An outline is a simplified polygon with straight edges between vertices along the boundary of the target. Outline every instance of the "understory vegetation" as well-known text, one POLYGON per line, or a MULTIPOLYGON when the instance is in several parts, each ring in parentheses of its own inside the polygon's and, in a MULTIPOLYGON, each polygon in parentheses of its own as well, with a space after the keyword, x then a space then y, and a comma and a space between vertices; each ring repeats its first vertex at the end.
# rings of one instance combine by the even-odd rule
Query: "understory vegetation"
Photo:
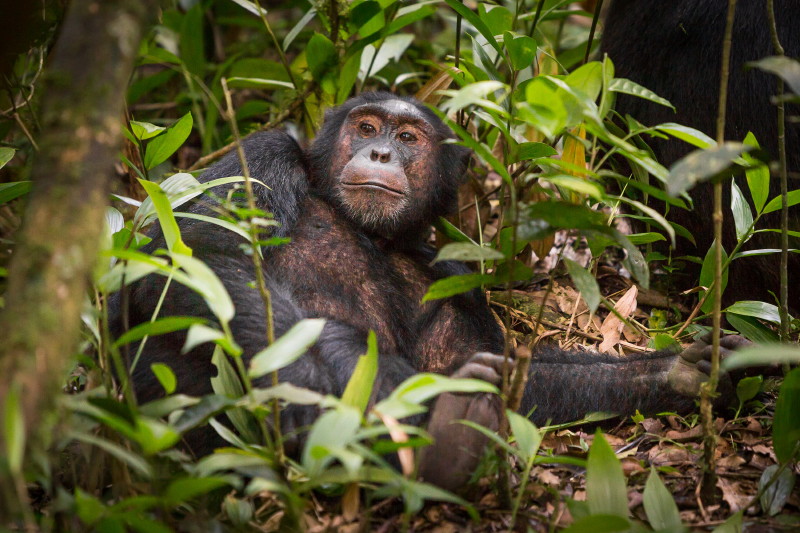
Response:
MULTIPOLYGON (((42 401, 29 394, 27 374, 8 372, 2 388, 2 434, 0 530, 63 531, 457 531, 682 531, 692 527, 731 533, 749 523, 788 529, 800 527, 800 495, 795 487, 800 453, 800 368, 800 322, 781 304, 779 286, 770 301, 738 300, 726 281, 729 266, 768 255, 778 261, 781 249, 752 249, 753 235, 785 232, 798 239, 800 228, 769 227, 764 218, 785 205, 769 185, 781 175, 779 164, 764 157, 756 136, 723 140, 675 122, 648 125, 614 111, 619 94, 673 107, 663 96, 616 74, 613 58, 598 56, 600 3, 557 0, 399 2, 394 0, 263 2, 252 0, 169 0, 145 27, 126 90, 124 115, 103 117, 123 128, 103 223, 90 258, 90 288, 79 295, 81 338, 50 372, 65 390, 41 390, 42 401), (426 301, 482 288, 506 333, 507 353, 542 343, 625 356, 689 343, 712 330, 713 318, 724 318, 724 329, 758 343, 723 361, 721 371, 738 376, 737 403, 701 423, 701 408, 690 414, 665 413, 594 424, 613 415, 594 412, 570 425, 538 427, 510 409, 500 433, 485 431, 493 442, 469 488, 458 496, 415 479, 415 455, 427 443, 425 429, 404 424, 401 419, 424 411, 438 393, 494 390, 490 385, 429 374, 414 375, 380 403, 369 404, 380 351, 373 335, 341 399, 277 382, 277 371, 301 357, 322 332, 323 320, 305 319, 246 362, 229 327, 235 309, 219 278, 182 242, 177 221, 191 215, 173 210, 204 195, 222 201, 218 218, 204 218, 245 239, 253 256, 286 242, 271 235, 272 214, 242 207, 215 194, 215 186, 236 183, 239 197, 253 195, 249 176, 232 176, 201 184, 195 177, 253 131, 282 127, 306 146, 320 127, 325 110, 372 89, 413 96, 432 107, 474 154, 455 216, 440 220, 430 235, 441 260, 465 260, 475 273, 439 280, 428 289, 426 301), (177 378, 168 364, 152 365, 166 397, 137 404, 129 374, 148 338, 187 329, 186 351, 203 342, 215 342, 213 396, 175 394, 177 378), (213 324, 194 317, 159 317, 112 339, 108 329, 107 299, 135 280, 154 273, 198 291, 217 319, 213 324), (692 186, 711 181, 729 190, 736 245, 716 256, 716 245, 696 257, 671 253, 675 243, 696 237, 669 218, 670 211, 694 209, 692 186), (272 422, 289 403, 321 408, 298 457, 284 453, 285 436, 272 422), (193 458, 180 443, 186 432, 209 423, 229 445, 204 458, 193 458), (668 168, 655 159, 649 146, 655 139, 689 144, 691 153, 668 168), (145 255, 146 229, 154 222, 162 227, 169 249, 145 255), (673 280, 691 264, 701 265, 689 291, 676 291, 673 280), (34 424, 25 408, 35 400, 44 412, 34 424), (274 387, 256 387, 252 380, 275 375, 274 387), (731 304, 715 310, 715 295, 731 304), (387 456, 397 453, 400 470, 387 456)), ((0 305, 9 325, 12 261, 32 187, 32 168, 46 155, 39 112, 50 93, 40 90, 67 11, 77 3, 52 0, 36 4, 32 36, 4 70, 0 98, 0 305)), ((761 67, 785 80, 784 103, 800 101, 800 64, 778 56, 761 67)), ((789 190, 785 208, 796 212, 800 190, 789 190)), ((520 383, 508 379, 501 396, 519 395, 520 383)), ((50 240, 72 235, 66 228, 52 227, 50 240)), ((29 283, 47 283, 29 270, 29 283)))

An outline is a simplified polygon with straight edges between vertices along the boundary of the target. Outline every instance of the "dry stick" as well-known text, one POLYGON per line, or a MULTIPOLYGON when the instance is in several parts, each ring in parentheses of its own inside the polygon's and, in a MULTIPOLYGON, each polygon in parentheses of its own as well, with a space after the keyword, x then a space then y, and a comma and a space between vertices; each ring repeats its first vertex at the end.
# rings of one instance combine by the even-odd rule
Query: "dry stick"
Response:
MULTIPOLYGON (((251 256, 255 273, 256 283, 266 314, 266 338, 268 345, 272 345, 275 340, 271 295, 265 283, 261 259, 258 249, 259 229, 252 219, 256 210, 255 198, 245 153, 241 144, 241 140, 233 109, 232 101, 226 78, 222 78, 221 83, 226 103, 226 114, 231 126, 235 144, 242 167, 250 219, 248 227, 253 248, 251 256)), ((278 461, 282 461, 284 455, 280 424, 280 410, 277 398, 273 403, 273 423, 274 443, 278 461)), ((240 372, 248 394, 252 394, 252 386, 246 375, 241 357, 234 357, 240 372)), ((272 375, 272 386, 278 386, 277 370, 272 375)), ((260 428, 265 437, 269 435, 262 419, 260 428)))
MULTIPOLYGON (((788 300, 788 186, 786 144, 785 133, 785 110, 783 97, 784 89, 784 80, 778 75, 778 93, 779 99, 777 107, 777 124, 782 206, 781 213, 781 247, 780 270, 780 337, 782 342, 789 342, 788 300)), ((767 0, 767 8, 771 39, 776 55, 784 57, 785 53, 780 41, 777 31, 773 0, 767 0)))
MULTIPOLYGON (((313 92, 315 85, 311 82, 289 105, 285 110, 280 113, 272 120, 259 129, 262 131, 272 129, 292 115, 308 96, 313 92)), ((237 147, 239 143, 236 140, 223 147, 199 159, 187 170, 191 172, 199 169, 218 159, 237 147)))
MULTIPOLYGON (((714 500, 716 479, 715 464, 715 452, 717 437, 713 422, 713 414, 712 399, 716 394, 719 377, 721 316, 722 242, 722 225, 723 221, 722 202, 722 180, 717 180, 714 184, 714 211, 713 215, 715 242, 714 282, 717 289, 714 293, 713 306, 712 355, 710 379, 701 386, 701 415, 704 438, 704 466, 701 493, 704 502, 710 503, 714 500)), ((728 0, 727 17, 722 49, 719 96, 719 106, 717 119, 716 138, 718 145, 724 143, 730 56, 732 40, 732 32, 735 15, 736 0, 728 0)))

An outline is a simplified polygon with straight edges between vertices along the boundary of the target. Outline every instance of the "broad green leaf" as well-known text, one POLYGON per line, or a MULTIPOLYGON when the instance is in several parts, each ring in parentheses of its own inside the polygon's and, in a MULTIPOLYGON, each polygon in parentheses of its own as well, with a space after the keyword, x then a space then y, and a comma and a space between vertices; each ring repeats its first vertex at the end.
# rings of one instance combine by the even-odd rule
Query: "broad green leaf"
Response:
POLYGON ((374 331, 370 330, 367 341, 367 352, 358 359, 356 366, 347 384, 341 399, 344 404, 352 406, 358 409, 360 413, 364 413, 369 403, 378 369, 378 352, 377 339, 374 331))
MULTIPOLYGON (((760 212, 766 203, 769 196, 770 172, 768 166, 746 153, 742 155, 744 160, 752 166, 745 170, 746 177, 751 196, 757 213, 760 212)), ((760 148, 758 142, 752 132, 749 131, 743 142, 754 149, 760 148)))
POLYGON ((305 353, 309 347, 316 343, 325 325, 325 319, 303 319, 295 324, 283 335, 268 347, 254 355, 250 362, 248 374, 251 378, 258 378, 271 372, 276 371, 289 365, 305 353))
MULTIPOLYGON (((714 241, 707 252, 705 256, 702 264, 699 282, 700 286, 706 287, 710 287, 714 281, 714 275, 715 251, 716 241, 714 241)), ((717 286, 706 299, 700 309, 705 313, 709 313, 713 309, 714 291, 721 289, 717 286)), ((728 278, 728 269, 723 269, 722 273, 721 288, 723 294, 727 286, 728 278)), ((726 252, 723 247, 722 254, 723 265, 728 257, 726 252)), ((707 292, 702 290, 701 295, 707 292)))
POLYGON ((163 133, 149 141, 145 150, 144 164, 147 169, 151 169, 165 161, 185 142, 192 130, 193 121, 191 113, 187 113, 173 125, 166 129, 163 133))
POLYGON ((666 99, 659 96, 652 91, 630 80, 623 78, 614 78, 609 87, 609 91, 627 94, 635 96, 670 108, 674 111, 675 107, 666 99))
POLYGON ((135 420, 134 433, 129 436, 142 448, 142 452, 146 455, 153 455, 175 445, 180 440, 180 434, 173 428, 167 424, 158 420, 149 419, 139 415, 135 420))
POLYGON ((131 131, 135 138, 141 141, 150 139, 157 136, 166 130, 166 127, 158 126, 150 123, 137 121, 130 121, 131 131))
POLYGON ((202 79, 206 69, 204 36, 205 36, 203 21, 205 14, 203 6, 198 3, 194 3, 184 14, 180 29, 179 48, 182 61, 188 71, 202 79))
POLYGON ((784 56, 772 56, 750 63, 750 65, 775 75, 781 77, 789 87, 796 95, 800 95, 800 64, 797 60, 784 56))
POLYGON ((525 87, 526 101, 518 104, 519 117, 531 124, 549 138, 553 138, 567 126, 568 113, 562 97, 550 81, 541 77, 535 77, 525 87))
POLYGON ((180 231, 171 208, 168 197, 158 184, 140 179, 138 180, 148 194, 149 198, 152 202, 158 217, 165 240, 169 250, 178 254, 190 256, 192 251, 181 239, 180 231))
POLYGON ((722 370, 728 370, 743 367, 748 367, 767 366, 781 363, 800 364, 800 348, 794 345, 774 344, 763 344, 755 346, 739 349, 722 361, 721 366, 722 370))
POLYGON ((754 318, 737 314, 736 313, 726 312, 725 316, 730 325, 739 332, 739 334, 752 341, 760 344, 767 343, 777 343, 779 339, 778 335, 771 329, 765 326, 760 322, 754 318))
POLYGON ((14 156, 16 151, 15 149, 8 147, 0 147, 0 168, 4 167, 14 156))
POLYGON ((478 3, 478 16, 481 21, 485 23, 493 35, 501 35, 512 29, 514 18, 513 14, 507 8, 500 6, 493 6, 486 3, 478 3))
POLYGON ((348 26, 352 33, 358 33, 361 38, 367 37, 381 30, 385 25, 385 19, 383 10, 380 4, 375 1, 368 0, 357 4, 352 9, 349 14, 348 26))
POLYGON ((675 123, 664 123, 655 127, 656 130, 661 131, 699 148, 703 149, 717 146, 716 141, 700 131, 690 127, 675 123))
POLYGON ((31 190, 32 182, 28 181, 21 181, 19 182, 12 182, 0 184, 0 206, 26 194, 31 190))
POLYGON ((198 317, 188 317, 170 316, 157 319, 151 322, 142 323, 127 331, 114 341, 114 346, 121 346, 141 339, 147 336, 154 336, 181 330, 186 329, 195 324, 207 322, 203 319, 198 317))
POLYGON ((335 46, 327 37, 319 33, 315 32, 309 41, 306 47, 306 56, 309 68, 315 80, 320 81, 328 71, 337 65, 338 58, 335 46))
MULTIPOLYGON (((567 76, 565 80, 567 84, 585 94, 591 101, 595 101, 599 97, 602 87, 602 73, 603 68, 601 62, 593 61, 583 65, 576 69, 567 76)), ((613 84, 611 90, 613 90, 613 84)))
POLYGON ((754 398, 760 391, 763 380, 763 376, 752 376, 750 377, 745 377, 738 382, 736 388, 736 394, 739 401, 742 404, 754 398))
POLYGON ((678 196, 699 182, 706 181, 730 169, 735 165, 735 161, 745 152, 751 148, 740 143, 732 142, 727 142, 717 146, 692 152, 677 162, 671 167, 667 181, 667 192, 674 196, 678 196))
POLYGON ((580 292, 589 309, 590 313, 594 313, 600 305, 601 297, 599 287, 596 280, 589 270, 572 260, 565 258, 563 260, 572 279, 575 286, 580 292))
POLYGON ((658 531, 680 532, 685 530, 682 524, 678 509, 672 495, 667 489, 656 472, 655 467, 651 466, 650 473, 643 494, 643 503, 648 520, 653 528, 658 531))
POLYGON ((367 75, 371 76, 376 74, 389 64, 390 61, 399 61, 414 39, 413 34, 399 34, 391 35, 384 40, 381 46, 377 50, 374 45, 370 45, 365 48, 361 56, 358 78, 364 80, 367 75))
POLYGON ((780 324, 780 314, 776 305, 758 301, 747 301, 743 300, 735 303, 724 310, 727 312, 753 317, 772 322, 776 324, 780 324))
POLYGON ((588 455, 586 479, 586 500, 593 515, 604 514, 627 518, 628 514, 627 495, 625 479, 620 462, 598 428, 588 455))
MULTIPOLYGON (((764 214, 780 210, 783 204, 781 196, 777 196, 767 203, 762 213, 764 214)), ((787 205, 791 207, 800 203, 800 189, 796 189, 798 190, 789 191, 787 195, 787 205)))
POLYGON ((434 300, 448 297, 463 293, 477 288, 495 281, 495 277, 490 275, 484 275, 477 273, 452 276, 435 281, 428 289, 422 300, 423 303, 430 300, 434 300))
POLYGON ((174 506, 188 501, 198 496, 202 495, 229 484, 229 479, 222 477, 204 477, 200 478, 190 477, 173 479, 165 490, 163 497, 167 505, 174 506))
POLYGON ((605 196, 605 192, 603 187, 596 182, 586 179, 568 175, 556 175, 552 176, 542 176, 539 180, 545 181, 561 189, 566 189, 581 194, 585 195, 595 200, 602 200, 605 196))
POLYGON ((188 286, 202 295, 206 303, 218 319, 227 324, 235 314, 235 308, 232 301, 223 284, 214 272, 203 262, 190 256, 172 252, 170 256, 174 262, 186 272, 186 276, 175 276, 176 279, 188 286))
POLYGON ((161 363, 155 363, 151 365, 151 370, 154 374, 164 389, 167 395, 171 394, 176 390, 177 384, 177 379, 173 371, 168 365, 161 363))
POLYGON ((443 217, 440 217, 434 224, 435 228, 446 236, 451 241, 476 244, 472 239, 443 217))
POLYGON ((542 441, 542 434, 538 428, 527 418, 507 409, 506 414, 511 430, 516 440, 519 452, 523 459, 527 462, 532 461, 536 456, 542 441))
POLYGON ((800 368, 795 368, 786 375, 781 386, 776 404, 773 425, 773 444, 775 453, 780 463, 786 463, 797 458, 797 452, 800 441, 800 399, 800 368))
POLYGON ((496 111, 504 116, 507 114, 506 110, 496 103, 487 97, 498 91, 506 91, 508 86, 498 81, 482 81, 470 84, 459 90, 443 90, 439 92, 451 98, 441 105, 443 111, 450 113, 460 110, 472 105, 483 107, 490 110, 496 111))
POLYGON ((322 472, 336 457, 331 451, 341 451, 356 439, 357 431, 361 423, 361 414, 357 408, 341 404, 336 409, 325 412, 315 421, 309 433, 302 455, 302 463, 308 474, 312 478, 322 472))
POLYGON ((184 355, 196 347, 207 342, 217 342, 222 340, 225 338, 225 334, 221 331, 213 327, 208 326, 204 324, 194 324, 189 329, 183 346, 180 353, 184 355))
POLYGON ((476 379, 457 379, 437 374, 421 373, 409 378, 395 388, 388 398, 378 403, 372 410, 399 419, 415 414, 425 412, 426 408, 421 404, 444 392, 461 393, 497 393, 497 387, 485 381, 476 379))
POLYGON ((537 142, 527 142, 520 144, 517 148, 517 156, 516 161, 530 160, 548 157, 550 157, 557 154, 558 152, 548 144, 537 142))
POLYGON ((517 35, 508 31, 504 33, 504 42, 512 67, 516 70, 522 70, 531 66, 536 56, 537 48, 537 44, 534 39, 526 35, 517 35))
POLYGON ((448 260, 469 261, 503 260, 504 255, 496 250, 488 247, 470 243, 458 242, 460 243, 449 243, 440 249, 434 261, 435 262, 448 260))
POLYGON ((117 459, 123 463, 127 464, 131 469, 137 472, 146 479, 152 478, 153 474, 152 468, 148 462, 140 455, 131 451, 128 449, 105 438, 98 437, 90 433, 83 431, 72 431, 68 433, 69 439, 81 442, 101 449, 117 459))
POLYGON ((178 212, 174 212, 175 218, 188 218, 201 221, 219 226, 240 236, 249 242, 252 236, 243 228, 229 221, 204 215, 200 215, 195 213, 178 212))
POLYGON ((781 465, 775 464, 767 467, 763 472, 759 481, 760 501, 762 510, 769 516, 775 516, 783 509, 794 488, 796 480, 795 475, 790 468, 783 469, 776 479, 771 485, 767 486, 771 479, 775 476, 781 465))
POLYGON ((747 235, 753 223, 753 216, 748 203, 735 181, 731 181, 731 208, 734 220, 737 240, 742 241, 747 235))

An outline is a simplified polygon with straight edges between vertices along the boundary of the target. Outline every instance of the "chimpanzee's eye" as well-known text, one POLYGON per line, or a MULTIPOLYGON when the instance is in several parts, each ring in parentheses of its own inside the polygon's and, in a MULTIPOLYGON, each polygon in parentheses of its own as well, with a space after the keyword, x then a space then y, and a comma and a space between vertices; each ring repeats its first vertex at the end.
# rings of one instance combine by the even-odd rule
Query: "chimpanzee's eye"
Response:
POLYGON ((412 143, 416 141, 417 137, 411 133, 407 131, 403 131, 398 136, 401 142, 406 143, 412 143))
POLYGON ((367 122, 362 122, 359 126, 359 128, 362 134, 366 136, 371 136, 375 134, 376 130, 374 126, 367 122))

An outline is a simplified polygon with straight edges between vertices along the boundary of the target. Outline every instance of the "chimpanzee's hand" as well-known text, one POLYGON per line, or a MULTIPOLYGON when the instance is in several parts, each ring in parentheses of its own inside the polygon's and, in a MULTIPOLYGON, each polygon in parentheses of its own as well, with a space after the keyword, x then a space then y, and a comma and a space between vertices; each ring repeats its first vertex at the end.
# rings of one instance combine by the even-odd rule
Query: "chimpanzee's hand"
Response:
MULTIPOLYGON (((488 440, 484 435, 465 425, 453 422, 460 419, 468 420, 494 431, 498 431, 502 413, 502 406, 499 396, 485 393, 469 394, 442 393, 438 398, 431 413, 427 430, 434 440, 433 444, 423 449, 419 466, 419 474, 422 479, 451 491, 457 491, 465 485, 476 468, 488 440)), ((481 379, 500 387, 503 361, 503 356, 487 353, 476 353, 468 362, 454 373, 451 377, 481 379)))
MULTIPOLYGON (((699 393, 701 384, 708 380, 711 369, 712 340, 710 332, 678 354, 673 365, 668 374, 668 383, 678 393, 687 396, 695 396, 699 393)), ((750 341, 738 335, 729 335, 721 338, 720 343, 720 357, 722 361, 736 349, 751 345, 750 341)), ((720 371, 719 390, 723 398, 731 396, 733 390, 733 379, 727 372, 720 371)))

